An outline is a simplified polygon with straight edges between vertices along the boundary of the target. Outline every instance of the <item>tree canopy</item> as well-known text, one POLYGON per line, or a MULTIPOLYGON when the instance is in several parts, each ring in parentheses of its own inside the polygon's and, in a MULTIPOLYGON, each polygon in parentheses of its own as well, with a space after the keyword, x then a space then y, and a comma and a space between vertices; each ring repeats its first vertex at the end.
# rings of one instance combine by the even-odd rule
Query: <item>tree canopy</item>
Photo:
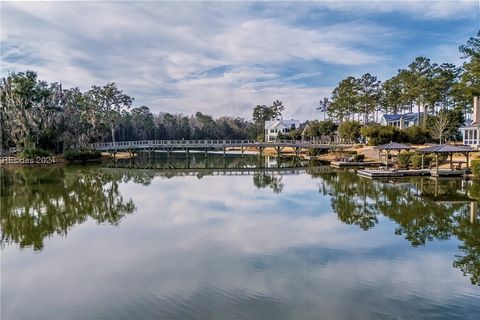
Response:
POLYGON ((378 123, 378 113, 385 113, 398 114, 415 112, 421 114, 422 124, 427 126, 429 117, 435 116, 443 110, 460 110, 464 115, 471 112, 473 97, 480 95, 480 30, 476 36, 471 38, 463 45, 458 48, 464 62, 462 66, 456 66, 450 63, 433 63, 428 57, 418 56, 405 68, 399 69, 394 76, 382 82, 374 75, 366 73, 359 77, 349 76, 339 82, 332 92, 330 98, 325 98, 328 103, 322 104, 317 109, 328 114, 330 119, 340 122, 347 120, 355 120, 367 125, 374 120, 378 123))

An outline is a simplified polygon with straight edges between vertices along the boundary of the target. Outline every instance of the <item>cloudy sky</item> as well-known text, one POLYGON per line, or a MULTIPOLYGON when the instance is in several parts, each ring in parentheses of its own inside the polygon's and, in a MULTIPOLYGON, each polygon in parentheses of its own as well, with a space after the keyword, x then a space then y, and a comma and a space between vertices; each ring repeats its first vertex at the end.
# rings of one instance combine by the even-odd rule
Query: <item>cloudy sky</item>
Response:
POLYGON ((232 115, 250 118, 253 105, 270 103, 275 99, 281 99, 287 108, 284 116, 305 119, 319 116, 314 106, 322 97, 327 96, 340 80, 349 75, 359 76, 367 71, 385 80, 420 55, 428 56, 435 62, 461 63, 457 48, 480 29, 479 0, 465 1, 403 1, 238 2, 130 2, 122 1, 100 2, 1 2, 1 76, 13 71, 36 70, 40 78, 51 82, 60 81, 65 86, 87 89, 92 85, 114 81, 127 93, 135 98, 135 105, 147 105, 155 112, 162 111, 191 113, 197 110, 215 115, 232 115))

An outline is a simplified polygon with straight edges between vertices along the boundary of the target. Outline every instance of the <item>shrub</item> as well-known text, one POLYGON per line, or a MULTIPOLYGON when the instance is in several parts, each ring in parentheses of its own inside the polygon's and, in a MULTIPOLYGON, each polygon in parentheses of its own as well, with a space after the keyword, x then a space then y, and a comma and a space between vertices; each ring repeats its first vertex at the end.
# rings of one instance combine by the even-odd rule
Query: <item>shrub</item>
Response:
POLYGON ((472 160, 471 163, 471 169, 474 177, 476 178, 480 178, 480 160, 472 160))
POLYGON ((365 155, 363 154, 355 154, 353 157, 355 162, 363 162, 365 158, 365 155))
MULTIPOLYGON (((411 160, 411 165, 415 168, 421 168, 422 164, 422 156, 418 154, 416 154, 412 156, 410 160, 411 160)), ((427 168, 428 168, 433 159, 433 157, 429 155, 425 155, 427 156, 424 156, 424 167, 427 168)))
POLYGON ((322 121, 315 120, 313 121, 308 122, 308 128, 306 129, 305 136, 310 139, 314 138, 329 137, 331 141, 338 127, 334 122, 330 120, 322 121))
POLYGON ((420 168, 421 166, 422 160, 422 156, 417 154, 415 155, 413 155, 410 160, 413 168, 420 168))
POLYGON ((88 160, 92 160, 101 158, 101 152, 96 150, 88 149, 72 149, 64 152, 63 156, 65 160, 70 161, 82 161, 84 162, 88 160))
POLYGON ((398 161, 399 167, 404 168, 408 168, 411 163, 412 157, 415 155, 414 152, 408 151, 406 152, 400 152, 398 155, 398 161))
POLYGON ((360 131, 362 127, 360 123, 355 121, 346 121, 342 123, 341 123, 338 129, 339 134, 340 138, 347 141, 358 142, 359 139, 361 135, 360 131))
POLYGON ((368 145, 377 145, 386 144, 392 141, 400 142, 402 133, 398 128, 391 126, 373 125, 361 128, 361 133, 364 137, 368 138, 368 145))
POLYGON ((21 154, 21 155, 23 158, 32 159, 39 157, 46 157, 51 156, 51 153, 49 151, 41 149, 31 148, 27 148, 26 150, 25 148, 21 154))
POLYGON ((265 141, 265 135, 263 134, 258 134, 255 139, 257 140, 255 141, 259 141, 261 142, 265 141))
POLYGON ((480 201, 480 183, 472 183, 469 192, 469 196, 474 199, 477 199, 475 200, 480 201))
POLYGON ((413 126, 403 130, 404 137, 404 141, 402 142, 408 142, 414 144, 424 144, 430 141, 431 139, 428 131, 422 127, 420 126, 413 126))
POLYGON ((314 148, 313 148, 308 150, 309 156, 315 156, 327 153, 328 152, 326 149, 314 148))
POLYGON ((318 130, 319 136, 327 136, 331 138, 329 139, 332 139, 335 132, 338 128, 338 127, 334 122, 330 120, 325 120, 327 121, 322 121, 318 123, 318 130))
POLYGON ((354 151, 343 150, 339 151, 336 151, 335 154, 335 160, 338 161, 344 161, 353 156, 357 155, 357 151, 354 151))

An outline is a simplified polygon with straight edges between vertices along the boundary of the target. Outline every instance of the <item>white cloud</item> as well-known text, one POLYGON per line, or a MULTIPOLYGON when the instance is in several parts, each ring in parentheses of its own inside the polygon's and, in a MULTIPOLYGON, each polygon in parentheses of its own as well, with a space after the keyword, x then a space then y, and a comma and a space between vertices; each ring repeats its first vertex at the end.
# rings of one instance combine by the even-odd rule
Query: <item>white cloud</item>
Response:
MULTIPOLYGON (((217 115, 228 114, 250 117, 250 107, 257 104, 267 104, 276 99, 282 99, 288 107, 287 113, 305 119, 315 115, 313 104, 323 96, 328 95, 338 80, 321 87, 305 84, 301 78, 310 78, 323 83, 321 77, 340 67, 360 68, 366 66, 374 68, 393 59, 383 52, 407 36, 404 32, 369 21, 354 19, 331 23, 324 14, 311 11, 327 8, 340 12, 356 10, 359 5, 352 2, 341 3, 325 2, 306 4, 277 3, 264 5, 264 9, 255 11, 255 3, 183 3, 155 2, 133 3, 129 2, 101 3, 2 3, 2 59, 1 72, 4 76, 9 70, 22 71, 33 68, 41 78, 51 82, 61 81, 65 87, 77 86, 86 90, 92 85, 114 81, 129 94, 135 97, 138 104, 146 104, 154 111, 184 112, 189 113, 199 110, 217 115), (295 74, 283 74, 292 65, 304 65, 304 69, 295 74), (315 25, 298 23, 303 17, 319 19, 315 25), (211 77, 207 71, 224 66, 228 67, 223 72, 211 77), (313 70, 306 67, 313 62, 317 63, 313 70)), ((399 5, 367 2, 361 5, 362 10, 374 12, 394 10, 399 5)), ((449 5, 435 4, 431 14, 437 15, 449 5)), ((400 6, 412 11, 421 10, 416 2, 400 6)), ((466 7, 463 3, 453 10, 466 7)))
MULTIPOLYGON (((428 243, 424 248, 410 248, 407 240, 394 234, 394 223, 386 219, 367 232, 340 222, 335 214, 330 213, 329 198, 316 192, 318 180, 302 175, 283 175, 284 188, 281 194, 272 196, 272 190, 256 190, 252 183, 252 176, 207 176, 199 180, 193 176, 169 179, 155 178, 147 190, 143 185, 129 183, 121 184, 120 191, 126 200, 132 198, 139 209, 122 220, 119 226, 97 225, 92 220, 72 228, 66 237, 54 236, 47 240, 43 251, 37 254, 28 249, 21 251, 14 245, 2 249, 2 288, 5 292, 5 314, 29 314, 25 318, 50 318, 53 311, 60 319, 75 313, 78 317, 89 318, 101 311, 118 315, 128 308, 137 312, 136 303, 143 303, 142 311, 163 304, 171 308, 196 297, 199 292, 205 297, 213 289, 237 302, 254 296, 280 300, 291 311, 290 318, 307 318, 302 311, 315 313, 315 305, 328 318, 352 319, 347 312, 366 312, 362 318, 371 318, 383 312, 407 318, 410 310, 398 310, 405 303, 417 313, 427 306, 452 305, 473 308, 478 291, 460 271, 451 267, 456 241, 428 243), (376 301, 376 308, 371 309, 371 301, 376 301)), ((211 305, 195 304, 191 306, 196 312, 211 305)), ((227 307, 229 301, 218 300, 218 306, 227 307)))
POLYGON ((321 3, 326 7, 336 11, 351 12, 359 14, 370 13, 370 14, 391 12, 405 14, 410 14, 423 19, 443 19, 467 17, 474 18, 478 15, 479 3, 475 0, 458 0, 454 1, 446 0, 386 0, 382 1, 376 0, 360 0, 340 1, 328 0, 321 3))

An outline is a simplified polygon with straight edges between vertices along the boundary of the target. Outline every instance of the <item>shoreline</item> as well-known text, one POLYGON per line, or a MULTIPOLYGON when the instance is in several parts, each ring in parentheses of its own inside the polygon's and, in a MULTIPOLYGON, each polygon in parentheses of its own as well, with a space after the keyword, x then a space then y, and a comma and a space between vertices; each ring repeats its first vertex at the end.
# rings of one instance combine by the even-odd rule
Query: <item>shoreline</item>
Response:
MULTIPOLYGON (((66 161, 61 154, 49 157, 39 157, 32 159, 23 158, 14 156, 5 156, 0 158, 0 167, 22 167, 60 165, 97 163, 111 158, 109 153, 103 152, 101 158, 92 160, 82 161, 66 161)), ((338 155, 347 152, 356 152, 356 154, 365 156, 363 162, 378 162, 378 152, 374 146, 361 146, 340 150, 342 151, 329 151, 325 153, 317 155, 309 155, 308 150, 304 150, 298 155, 304 160, 318 160, 331 162, 338 161, 338 155)), ((130 159, 135 157, 138 155, 127 152, 118 152, 115 157, 117 159, 130 159)), ((263 156, 277 156, 277 151, 272 147, 266 147, 263 152, 263 156)), ((285 147, 282 153, 283 156, 296 156, 295 151, 290 147, 285 147)), ((244 150, 250 154, 259 155, 258 149, 252 148, 247 148, 244 150)), ((480 160, 480 151, 472 154, 470 161, 476 160, 480 160)), ((448 162, 440 165, 439 169, 448 169, 449 167, 448 162)), ((456 156, 452 159, 455 161, 463 160, 461 156, 456 156)), ((232 148, 227 151, 238 151, 240 149, 232 148)))

